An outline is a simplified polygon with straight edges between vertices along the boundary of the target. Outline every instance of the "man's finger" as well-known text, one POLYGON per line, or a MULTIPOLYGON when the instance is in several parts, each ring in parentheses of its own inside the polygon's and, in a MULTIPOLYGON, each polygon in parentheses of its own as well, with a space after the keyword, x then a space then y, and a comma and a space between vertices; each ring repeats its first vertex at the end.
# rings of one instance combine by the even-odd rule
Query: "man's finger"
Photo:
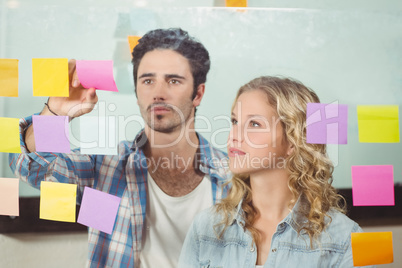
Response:
POLYGON ((75 59, 71 59, 70 61, 69 59, 69 77, 71 85, 75 88, 79 87, 80 83, 79 79, 78 78, 76 70, 76 61, 75 59))

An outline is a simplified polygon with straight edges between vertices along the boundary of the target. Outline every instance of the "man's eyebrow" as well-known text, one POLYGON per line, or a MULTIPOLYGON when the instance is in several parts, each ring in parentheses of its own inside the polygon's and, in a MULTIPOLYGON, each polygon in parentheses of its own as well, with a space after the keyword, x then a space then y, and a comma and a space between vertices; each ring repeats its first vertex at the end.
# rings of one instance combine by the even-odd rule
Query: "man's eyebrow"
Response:
POLYGON ((157 75, 154 73, 145 73, 143 74, 137 78, 141 79, 139 78, 150 77, 154 77, 157 75))
POLYGON ((183 76, 181 76, 177 74, 167 74, 166 73, 165 78, 169 79, 172 78, 176 78, 184 80, 187 79, 183 76))

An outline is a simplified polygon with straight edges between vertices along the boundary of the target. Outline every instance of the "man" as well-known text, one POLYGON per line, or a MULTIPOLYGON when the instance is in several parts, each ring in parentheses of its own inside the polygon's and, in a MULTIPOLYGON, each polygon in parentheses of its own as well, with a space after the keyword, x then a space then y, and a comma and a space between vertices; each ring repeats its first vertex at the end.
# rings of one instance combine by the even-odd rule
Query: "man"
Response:
MULTIPOLYGON (((223 153, 215 149, 200 135, 194 131, 194 119, 196 107, 201 103, 205 90, 206 76, 210 66, 208 53, 204 46, 180 29, 158 29, 150 32, 143 36, 133 51, 134 81, 136 94, 142 117, 146 123, 145 127, 137 136, 133 142, 122 142, 119 146, 119 156, 103 156, 81 155, 76 151, 72 154, 36 153, 31 116, 21 121, 22 147, 23 154, 10 154, 10 167, 23 180, 38 188, 42 180, 65 182, 78 184, 77 203, 81 200, 84 187, 88 186, 121 197, 121 201, 112 235, 89 228, 89 252, 88 259, 90 267, 176 267, 182 244, 192 219, 197 212, 212 205, 226 195, 228 187, 223 185, 228 179, 227 169, 220 163, 226 159, 223 153)), ((90 112, 98 100, 94 89, 84 89, 78 80, 75 70, 75 61, 69 61, 70 79, 70 97, 66 98, 51 97, 40 115, 68 115, 73 118, 90 112)))

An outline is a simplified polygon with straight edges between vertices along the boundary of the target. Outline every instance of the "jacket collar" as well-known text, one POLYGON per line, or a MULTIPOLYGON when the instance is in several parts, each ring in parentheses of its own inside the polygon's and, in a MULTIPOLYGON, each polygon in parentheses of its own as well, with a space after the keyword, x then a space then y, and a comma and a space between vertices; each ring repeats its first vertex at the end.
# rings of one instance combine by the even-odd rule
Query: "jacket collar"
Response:
MULTIPOLYGON (((306 205, 305 199, 301 195, 296 202, 294 206, 289 213, 278 225, 279 226, 283 223, 285 223, 289 225, 297 232, 307 221, 306 217, 304 216, 299 212, 302 207, 306 205)), ((242 204, 244 200, 243 198, 239 203, 236 210, 236 213, 233 215, 232 224, 236 221, 239 226, 243 228, 244 228, 245 224, 245 217, 244 212, 242 208, 242 204)))

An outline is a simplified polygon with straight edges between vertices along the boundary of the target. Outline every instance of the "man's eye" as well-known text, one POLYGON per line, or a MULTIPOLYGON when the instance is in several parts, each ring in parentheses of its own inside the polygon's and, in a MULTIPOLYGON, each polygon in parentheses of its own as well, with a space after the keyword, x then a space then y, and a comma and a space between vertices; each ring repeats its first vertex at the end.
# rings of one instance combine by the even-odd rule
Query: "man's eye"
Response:
POLYGON ((178 84, 181 82, 175 79, 172 79, 168 82, 171 84, 178 84))
POLYGON ((150 79, 146 79, 142 82, 145 84, 151 84, 152 82, 150 79))

